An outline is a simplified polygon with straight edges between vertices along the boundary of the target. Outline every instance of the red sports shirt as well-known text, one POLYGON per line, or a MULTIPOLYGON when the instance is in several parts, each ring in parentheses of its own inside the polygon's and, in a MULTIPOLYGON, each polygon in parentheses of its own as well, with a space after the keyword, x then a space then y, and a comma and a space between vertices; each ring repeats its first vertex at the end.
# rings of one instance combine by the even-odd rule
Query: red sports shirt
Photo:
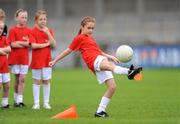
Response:
MULTIPOLYGON (((34 49, 32 51, 32 57, 31 68, 34 69, 40 69, 44 67, 49 67, 49 63, 51 60, 51 50, 50 46, 44 48, 34 49)), ((35 40, 31 43, 44 44, 42 43, 47 43, 49 39, 48 38, 47 34, 35 27, 35 28, 32 29, 32 34, 35 40)), ((52 30, 49 29, 49 30, 53 37, 54 37, 52 30)))
POLYGON ((80 51, 82 57, 84 61, 87 65, 89 69, 90 69, 94 72, 95 72, 94 69, 94 62, 96 58, 98 55, 102 55, 102 52, 99 47, 96 43, 95 39, 90 36, 82 34, 78 35, 77 35, 72 42, 69 47, 72 50, 76 51, 80 51))
MULTIPOLYGON (((8 66, 8 62, 7 55, 0 55, 0 73, 8 73, 9 71, 8 66)), ((9 42, 7 38, 4 36, 0 36, 0 48, 3 48, 9 46, 9 42)))
MULTIPOLYGON (((12 63, 12 65, 16 64, 29 65, 29 48, 27 47, 23 48, 11 48, 11 53, 9 55, 9 62, 10 66, 12 63)), ((30 43, 33 39, 31 32, 31 29, 27 27, 22 28, 15 26, 11 28, 9 34, 8 39, 9 37, 9 41, 10 43, 13 42, 22 41, 27 42, 26 39, 27 38, 29 38, 30 43)))

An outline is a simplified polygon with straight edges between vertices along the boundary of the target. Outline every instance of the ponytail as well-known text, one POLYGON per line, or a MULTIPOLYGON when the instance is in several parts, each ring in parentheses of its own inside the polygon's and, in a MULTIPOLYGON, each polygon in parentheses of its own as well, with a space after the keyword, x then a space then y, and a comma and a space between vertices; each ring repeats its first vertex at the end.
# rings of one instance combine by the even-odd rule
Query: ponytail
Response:
POLYGON ((81 34, 81 29, 79 29, 78 34, 78 35, 81 34))

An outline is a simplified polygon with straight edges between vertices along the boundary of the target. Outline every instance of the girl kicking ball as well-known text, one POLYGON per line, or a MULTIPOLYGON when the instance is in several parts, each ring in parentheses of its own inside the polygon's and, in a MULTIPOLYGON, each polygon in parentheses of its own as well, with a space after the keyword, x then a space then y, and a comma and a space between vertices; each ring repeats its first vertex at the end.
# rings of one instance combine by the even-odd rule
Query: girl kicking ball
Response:
POLYGON ((130 69, 115 65, 113 62, 109 61, 110 60, 114 61, 115 63, 119 62, 117 58, 113 56, 107 54, 101 51, 101 50, 97 44, 95 39, 92 36, 93 31, 95 27, 95 19, 91 17, 86 17, 81 21, 79 33, 78 34, 74 39, 67 49, 65 50, 56 57, 55 60, 52 61, 48 64, 51 66, 55 65, 58 61, 62 59, 73 51, 78 51, 80 52, 83 59, 87 65, 90 70, 95 74, 100 85, 101 84, 106 84, 108 89, 107 90, 103 96, 101 100, 98 108, 95 114, 95 117, 108 117, 108 115, 105 110, 116 89, 116 84, 112 74, 112 72, 118 74, 123 74, 128 75, 128 79, 133 79, 134 76, 140 72, 142 68, 137 68, 135 69, 132 65, 130 69))

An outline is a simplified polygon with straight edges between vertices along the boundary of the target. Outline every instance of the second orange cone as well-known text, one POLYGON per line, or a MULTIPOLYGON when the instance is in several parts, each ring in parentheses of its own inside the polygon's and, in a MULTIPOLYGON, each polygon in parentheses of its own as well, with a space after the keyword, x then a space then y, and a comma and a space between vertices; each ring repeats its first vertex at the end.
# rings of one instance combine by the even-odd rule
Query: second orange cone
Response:
POLYGON ((63 112, 59 113, 56 115, 50 118, 53 119, 62 119, 65 118, 63 119, 68 118, 79 118, 79 116, 77 114, 76 107, 73 105, 71 105, 69 109, 68 109, 63 112))

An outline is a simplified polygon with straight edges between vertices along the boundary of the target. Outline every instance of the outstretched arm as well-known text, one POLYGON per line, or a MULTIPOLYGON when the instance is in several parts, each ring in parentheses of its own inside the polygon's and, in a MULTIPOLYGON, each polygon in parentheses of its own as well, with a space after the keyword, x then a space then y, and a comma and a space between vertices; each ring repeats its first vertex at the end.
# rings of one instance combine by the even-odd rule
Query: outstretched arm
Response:
POLYGON ((53 61, 49 62, 49 66, 51 66, 51 67, 55 65, 58 61, 62 59, 71 53, 73 51, 71 49, 67 48, 67 49, 60 53, 53 61))

